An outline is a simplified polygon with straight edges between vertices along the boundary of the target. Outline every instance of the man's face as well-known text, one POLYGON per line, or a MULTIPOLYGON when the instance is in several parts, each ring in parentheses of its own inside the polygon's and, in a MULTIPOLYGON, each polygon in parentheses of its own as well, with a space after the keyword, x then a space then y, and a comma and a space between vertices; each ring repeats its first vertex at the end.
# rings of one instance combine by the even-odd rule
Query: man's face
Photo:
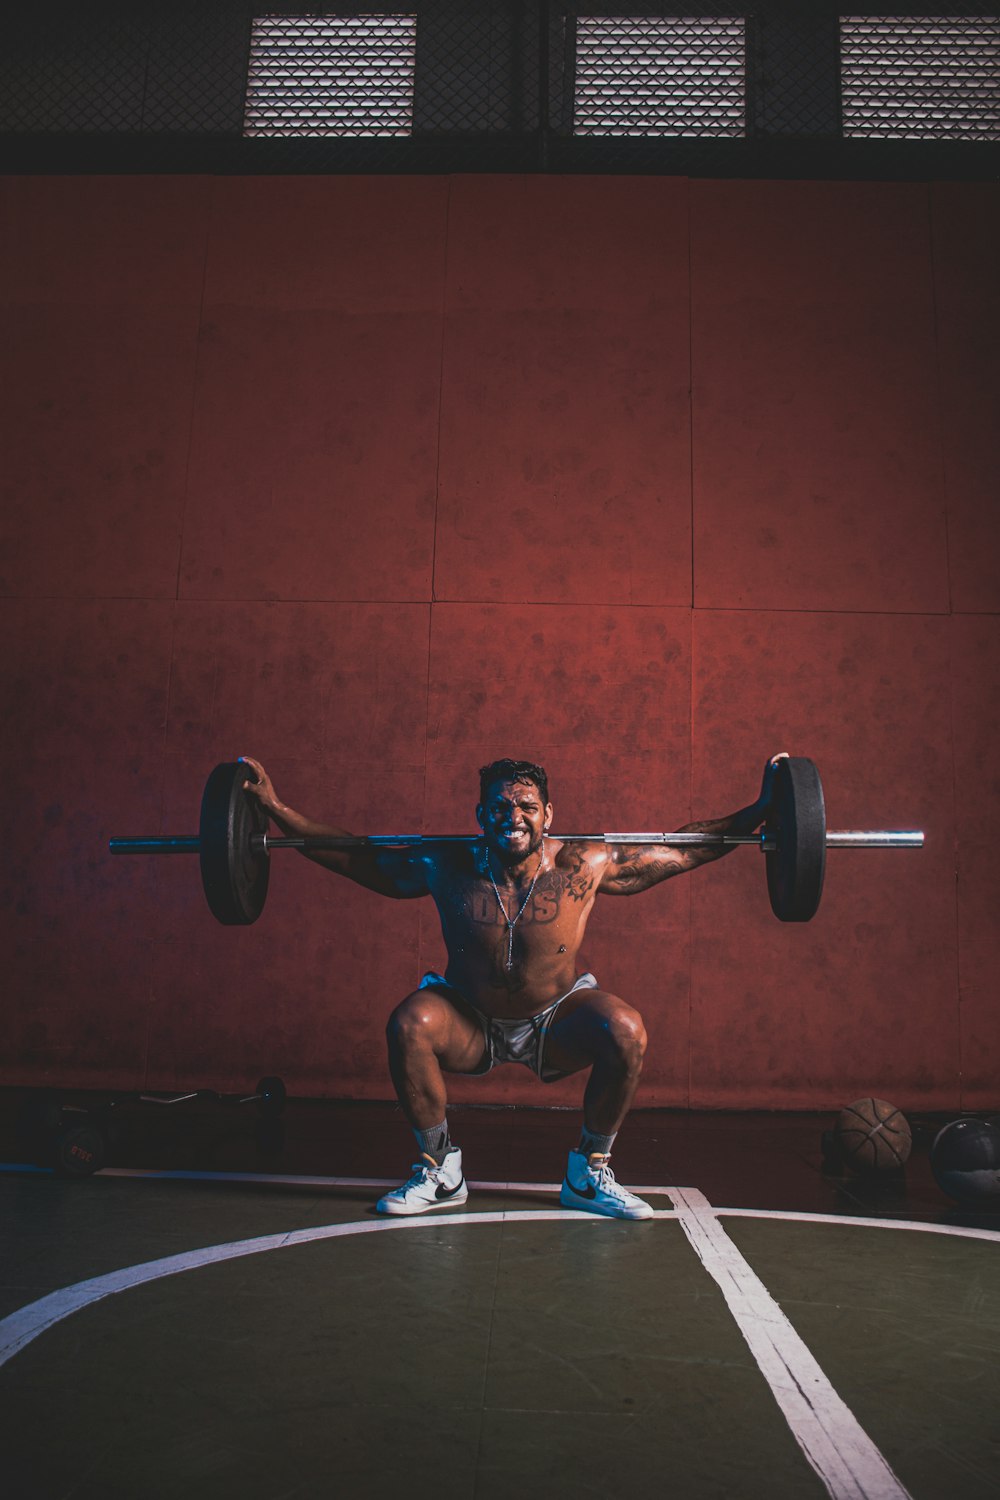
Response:
POLYGON ((488 845, 504 863, 511 865, 520 863, 541 849, 544 834, 551 822, 552 804, 543 804, 537 787, 529 782, 496 781, 489 789, 486 802, 477 807, 477 815, 488 845))

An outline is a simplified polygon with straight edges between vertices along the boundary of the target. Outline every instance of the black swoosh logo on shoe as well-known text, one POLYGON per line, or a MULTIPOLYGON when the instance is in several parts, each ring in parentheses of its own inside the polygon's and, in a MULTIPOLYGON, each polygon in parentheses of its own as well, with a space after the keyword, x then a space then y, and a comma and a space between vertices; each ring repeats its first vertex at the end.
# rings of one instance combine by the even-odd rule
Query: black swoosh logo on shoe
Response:
POLYGON ((565 1183, 575 1195, 585 1199, 592 1200, 596 1198, 596 1190, 593 1184, 589 1184, 586 1189, 579 1189, 572 1184, 567 1177, 565 1183))
POLYGON ((453 1188, 447 1188, 440 1184, 436 1187, 435 1196, 438 1201, 446 1200, 454 1196, 460 1191, 464 1184, 464 1178, 453 1188))

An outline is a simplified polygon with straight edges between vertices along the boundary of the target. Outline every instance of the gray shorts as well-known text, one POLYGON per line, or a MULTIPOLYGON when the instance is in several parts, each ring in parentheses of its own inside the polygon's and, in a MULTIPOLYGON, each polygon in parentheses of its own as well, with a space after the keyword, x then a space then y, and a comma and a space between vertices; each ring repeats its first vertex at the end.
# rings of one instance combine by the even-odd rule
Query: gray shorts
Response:
POLYGON ((546 1037, 558 1010, 565 999, 577 990, 600 988, 593 973, 583 973, 568 991, 540 1013, 528 1018, 504 1019, 489 1016, 481 1012, 441 975, 433 971, 425 974, 418 988, 433 988, 458 997, 478 1018, 483 1030, 486 1054, 482 1063, 471 1072, 475 1075, 484 1074, 500 1063, 512 1062, 521 1063, 533 1070, 543 1082, 554 1081, 567 1075, 559 1071, 546 1069, 544 1065, 544 1048, 546 1037))

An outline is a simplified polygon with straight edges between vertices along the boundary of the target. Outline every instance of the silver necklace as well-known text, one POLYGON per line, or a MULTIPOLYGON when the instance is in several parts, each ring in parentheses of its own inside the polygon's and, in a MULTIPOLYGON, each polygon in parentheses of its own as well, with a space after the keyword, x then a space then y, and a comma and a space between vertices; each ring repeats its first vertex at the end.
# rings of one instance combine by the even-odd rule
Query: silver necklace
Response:
POLYGON ((511 971, 513 967, 513 935, 514 927, 528 904, 544 862, 544 853, 538 867, 521 904, 515 916, 511 918, 503 901, 493 876, 490 863, 489 850, 486 850, 486 867, 499 907, 507 925, 508 933, 508 952, 506 964, 506 970, 511 971))

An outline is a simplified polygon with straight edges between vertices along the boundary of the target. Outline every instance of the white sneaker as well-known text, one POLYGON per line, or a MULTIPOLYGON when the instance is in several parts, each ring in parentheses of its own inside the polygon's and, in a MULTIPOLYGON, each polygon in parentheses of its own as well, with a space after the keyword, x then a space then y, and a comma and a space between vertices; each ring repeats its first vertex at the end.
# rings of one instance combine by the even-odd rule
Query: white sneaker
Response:
POLYGON ((462 1169, 462 1154, 459 1148, 451 1147, 440 1166, 432 1157, 424 1155, 413 1166, 413 1174, 407 1182, 383 1196, 376 1205, 377 1213, 393 1215, 413 1215, 435 1210, 455 1207, 467 1201, 468 1193, 462 1169))
POLYGON ((613 1217, 629 1219, 647 1219, 653 1216, 652 1206, 627 1190, 615 1180, 614 1174, 608 1165, 609 1156, 595 1154, 588 1157, 580 1151, 574 1150, 569 1153, 567 1169, 560 1195, 561 1206, 613 1217))

